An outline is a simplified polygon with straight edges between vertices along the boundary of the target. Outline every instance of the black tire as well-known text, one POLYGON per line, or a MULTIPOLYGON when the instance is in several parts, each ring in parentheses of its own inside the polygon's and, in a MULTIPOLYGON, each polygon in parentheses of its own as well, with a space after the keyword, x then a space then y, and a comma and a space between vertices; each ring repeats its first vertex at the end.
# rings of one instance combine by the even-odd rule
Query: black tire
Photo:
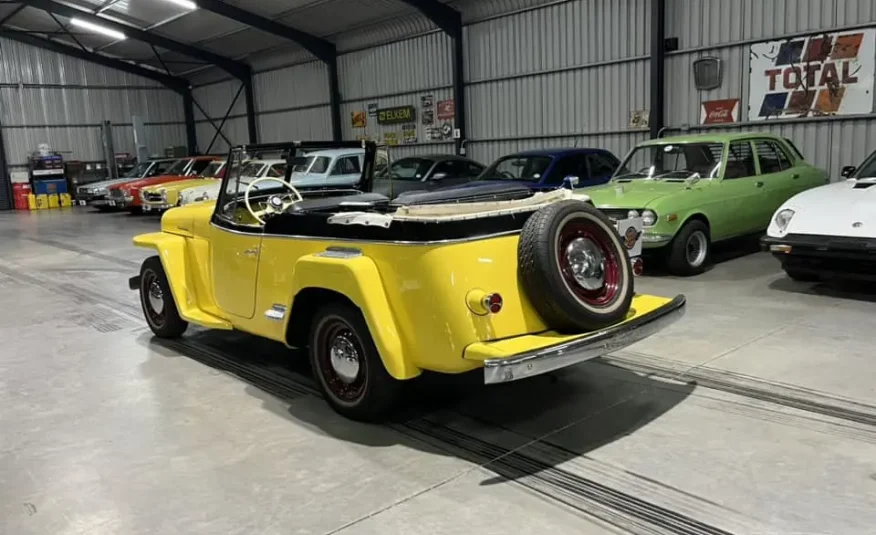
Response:
POLYGON ((820 282, 820 276, 816 273, 805 271, 800 271, 793 268, 783 268, 788 277, 795 281, 802 282, 820 282))
POLYGON ((704 272, 709 263, 711 255, 711 243, 709 227, 703 222, 699 220, 690 220, 684 224, 668 247, 666 262, 669 272, 674 275, 685 276, 695 275, 704 272))
MULTIPOLYGON (((309 338, 309 356, 315 378, 328 402, 336 412, 350 419, 366 422, 379 422, 386 419, 394 410, 401 391, 402 383, 387 372, 364 319, 358 309, 348 304, 332 303, 319 309, 312 323, 309 338), (332 363, 331 346, 339 346, 341 350, 353 352, 352 356, 356 362, 354 368, 347 369, 344 377, 332 363)), ((342 362, 349 364, 350 360, 342 362)))
POLYGON ((533 307, 550 328, 562 332, 576 332, 597 330, 614 324, 624 319, 630 308, 634 292, 633 272, 627 250, 615 228, 606 216, 588 203, 574 200, 567 200, 542 208, 530 217, 522 229, 518 249, 518 269, 523 289, 533 307), (580 278, 590 275, 589 280, 579 281, 568 256, 573 244, 577 244, 576 254, 586 251, 597 255, 597 263, 582 264, 591 267, 589 273, 577 272, 580 278))
POLYGON ((187 329, 189 323, 181 318, 172 295, 167 278, 159 257, 153 256, 145 260, 141 266, 140 285, 140 300, 144 315, 151 330, 159 338, 173 339, 182 336, 187 329), (159 297, 162 303, 161 310, 156 310, 157 306, 154 304, 159 297))

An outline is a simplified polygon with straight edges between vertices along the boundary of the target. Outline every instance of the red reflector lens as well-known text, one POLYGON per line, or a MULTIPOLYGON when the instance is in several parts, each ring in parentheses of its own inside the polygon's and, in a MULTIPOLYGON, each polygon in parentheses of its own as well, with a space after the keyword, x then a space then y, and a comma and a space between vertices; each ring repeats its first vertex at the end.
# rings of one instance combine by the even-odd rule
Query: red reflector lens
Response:
POLYGON ((635 276, 639 276, 643 274, 644 268, 644 262, 641 257, 637 257, 632 260, 632 264, 633 272, 635 276))
POLYGON ((495 293, 487 296, 484 300, 484 306, 490 313, 495 314, 501 311, 503 304, 503 300, 500 294, 495 293))

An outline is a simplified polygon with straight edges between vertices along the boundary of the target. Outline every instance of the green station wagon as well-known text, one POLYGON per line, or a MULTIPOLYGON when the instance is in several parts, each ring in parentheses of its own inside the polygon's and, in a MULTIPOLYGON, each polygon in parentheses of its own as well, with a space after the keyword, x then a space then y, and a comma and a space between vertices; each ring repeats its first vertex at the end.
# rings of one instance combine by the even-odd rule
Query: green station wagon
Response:
POLYGON ((805 162, 803 156, 791 141, 774 135, 759 133, 694 135, 651 140, 640 144, 629 153, 607 185, 584 190, 598 208, 615 220, 640 216, 644 219, 643 242, 645 249, 656 250, 665 258, 669 272, 679 275, 692 275, 702 272, 708 264, 712 243, 765 230, 775 210, 798 192, 830 182, 828 173, 805 162))

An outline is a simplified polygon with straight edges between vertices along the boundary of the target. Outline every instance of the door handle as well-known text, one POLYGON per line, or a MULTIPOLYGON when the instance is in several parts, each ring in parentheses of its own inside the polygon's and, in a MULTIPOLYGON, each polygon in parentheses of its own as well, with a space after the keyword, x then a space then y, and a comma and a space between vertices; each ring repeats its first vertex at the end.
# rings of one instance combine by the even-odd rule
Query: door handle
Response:
POLYGON ((243 251, 243 255, 244 255, 248 257, 252 257, 256 256, 259 250, 258 248, 251 248, 243 251))
POLYGON ((758 182, 755 182, 756 187, 760 187, 759 188, 764 186, 764 182, 760 181, 756 181, 758 182))

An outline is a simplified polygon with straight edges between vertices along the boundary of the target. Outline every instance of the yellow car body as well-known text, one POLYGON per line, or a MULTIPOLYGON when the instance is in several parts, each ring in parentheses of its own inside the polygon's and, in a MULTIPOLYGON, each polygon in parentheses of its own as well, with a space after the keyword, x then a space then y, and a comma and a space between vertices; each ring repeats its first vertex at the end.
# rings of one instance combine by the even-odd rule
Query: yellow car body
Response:
MULTIPOLYGON (((134 237, 135 246, 155 249, 181 320, 209 328, 242 331, 297 347, 305 347, 316 309, 331 299, 354 306, 362 315, 386 372, 395 380, 413 379, 425 371, 456 374, 483 368, 485 383, 500 383, 552 371, 625 347, 662 329, 683 314, 685 299, 635 294, 626 316, 615 325, 592 332, 556 332, 539 316, 522 287, 518 271, 518 233, 481 238, 414 243, 368 240, 359 241, 274 234, 265 231, 239 232, 215 223, 221 203, 209 202, 169 209, 161 219, 161 231, 134 237), (478 308, 487 295, 501 294, 501 312, 492 314, 478 308)), ((140 289, 145 313, 148 288, 143 287, 142 276, 131 279, 131 289, 140 289)), ((234 217, 248 226, 255 221, 241 208, 234 217)))
POLYGON ((142 204, 144 211, 163 211, 178 205, 181 192, 186 189, 199 186, 222 179, 208 178, 194 178, 192 179, 160 184, 141 189, 142 200, 142 204))

